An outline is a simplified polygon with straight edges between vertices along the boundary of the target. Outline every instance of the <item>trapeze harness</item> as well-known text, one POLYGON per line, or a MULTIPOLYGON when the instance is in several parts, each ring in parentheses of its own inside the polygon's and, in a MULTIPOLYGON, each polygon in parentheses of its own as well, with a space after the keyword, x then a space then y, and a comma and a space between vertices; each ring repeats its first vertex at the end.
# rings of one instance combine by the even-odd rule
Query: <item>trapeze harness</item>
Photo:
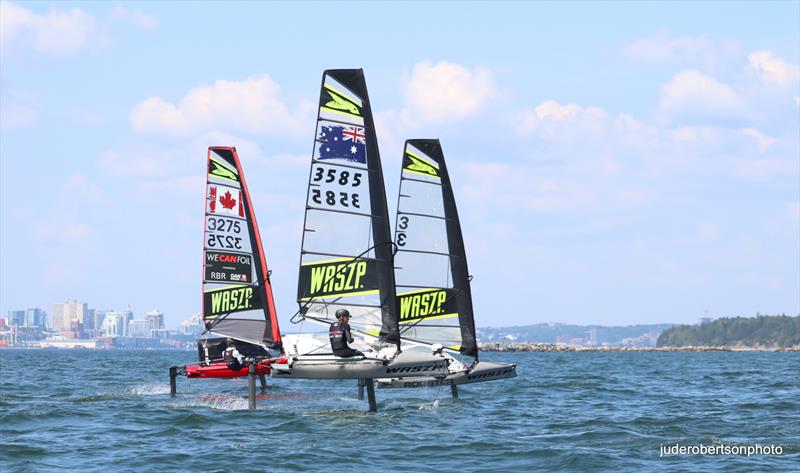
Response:
POLYGON ((223 357, 224 361, 229 369, 236 371, 241 370, 242 366, 241 360, 242 356, 238 351, 236 347, 227 347, 223 353, 223 357))
POLYGON ((331 324, 329 330, 329 339, 331 344, 331 348, 335 356, 341 357, 364 356, 361 352, 353 349, 348 346, 348 343, 354 341, 348 323, 338 321, 331 324))

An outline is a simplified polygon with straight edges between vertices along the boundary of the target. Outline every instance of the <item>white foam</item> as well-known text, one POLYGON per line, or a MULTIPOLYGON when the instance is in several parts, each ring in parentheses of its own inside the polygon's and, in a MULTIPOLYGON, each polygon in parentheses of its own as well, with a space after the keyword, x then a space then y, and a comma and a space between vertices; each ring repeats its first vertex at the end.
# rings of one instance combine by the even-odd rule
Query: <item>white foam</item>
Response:
POLYGON ((430 405, 426 403, 419 406, 419 410, 422 411, 424 410, 429 411, 438 410, 439 406, 439 399, 435 399, 430 405))
POLYGON ((165 384, 142 384, 129 387, 126 389, 127 393, 138 396, 160 395, 169 394, 170 392, 170 386, 165 384))

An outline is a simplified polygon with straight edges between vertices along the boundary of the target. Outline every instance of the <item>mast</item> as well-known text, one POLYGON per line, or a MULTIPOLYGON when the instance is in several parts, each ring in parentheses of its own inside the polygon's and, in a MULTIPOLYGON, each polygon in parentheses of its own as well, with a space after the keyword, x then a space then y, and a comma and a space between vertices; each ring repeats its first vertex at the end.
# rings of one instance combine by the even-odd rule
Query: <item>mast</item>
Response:
POLYGON ((383 176, 374 124, 364 76, 361 69, 327 70, 323 73, 317 122, 309 176, 300 262, 297 299, 302 317, 323 324, 334 322, 336 309, 347 308, 351 314, 351 325, 354 332, 379 338, 383 342, 400 345, 393 266, 393 248, 383 176))
POLYGON ((406 141, 403 158, 396 219, 395 235, 398 250, 395 258, 401 338, 429 344, 439 343, 449 349, 477 359, 478 355, 469 274, 460 223, 451 182, 441 147, 438 139, 415 139, 406 141))
POLYGON ((210 147, 208 152, 203 259, 204 270, 203 281, 203 317, 207 330, 225 336, 267 347, 280 347, 281 339, 274 300, 260 234, 241 164, 235 147, 210 147))

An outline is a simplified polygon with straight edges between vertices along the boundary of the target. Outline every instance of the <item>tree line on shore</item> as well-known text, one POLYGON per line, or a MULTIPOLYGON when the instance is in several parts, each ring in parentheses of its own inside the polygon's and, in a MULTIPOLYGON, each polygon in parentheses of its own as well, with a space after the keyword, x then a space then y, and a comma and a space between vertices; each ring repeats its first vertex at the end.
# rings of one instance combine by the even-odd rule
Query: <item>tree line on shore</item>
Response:
POLYGON ((668 329, 661 333, 657 341, 657 347, 714 346, 743 347, 787 348, 800 345, 800 316, 792 317, 784 314, 772 316, 759 314, 755 317, 736 317, 722 318, 698 325, 679 325, 668 329))

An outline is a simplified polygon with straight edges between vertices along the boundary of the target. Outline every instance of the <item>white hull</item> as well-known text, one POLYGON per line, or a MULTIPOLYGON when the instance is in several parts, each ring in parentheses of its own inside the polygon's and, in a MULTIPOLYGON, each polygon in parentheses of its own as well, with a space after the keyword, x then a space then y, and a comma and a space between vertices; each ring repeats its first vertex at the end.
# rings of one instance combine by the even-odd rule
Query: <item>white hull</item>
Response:
POLYGON ((400 378, 425 376, 434 379, 447 376, 448 372, 448 363, 446 359, 428 354, 424 354, 409 352, 404 352, 389 360, 357 357, 347 358, 341 358, 330 355, 311 355, 289 356, 287 363, 273 363, 271 367, 272 371, 271 376, 278 378, 313 379, 369 379, 393 377, 400 378))
POLYGON ((516 377, 516 364, 502 364, 486 362, 479 362, 471 369, 450 374, 444 378, 439 378, 431 376, 382 378, 376 379, 376 383, 379 388, 413 388, 468 384, 516 377))

